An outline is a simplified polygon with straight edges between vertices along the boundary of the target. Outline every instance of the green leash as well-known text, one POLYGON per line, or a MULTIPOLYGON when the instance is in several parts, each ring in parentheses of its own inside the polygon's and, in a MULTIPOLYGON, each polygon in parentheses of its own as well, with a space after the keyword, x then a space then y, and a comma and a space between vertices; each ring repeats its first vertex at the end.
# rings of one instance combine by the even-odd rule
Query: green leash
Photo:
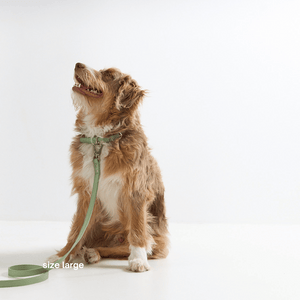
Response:
MULTIPOLYGON (((78 243, 82 237, 89 223, 91 217, 95 202, 98 189, 99 180, 100 176, 100 157, 103 146, 104 143, 108 143, 122 136, 122 134, 120 133, 107 138, 96 137, 90 138, 80 138, 80 142, 85 143, 92 144, 94 147, 94 158, 93 160, 95 173, 94 178, 92 193, 89 206, 87 212, 84 222, 77 238, 70 250, 62 257, 53 263, 53 266, 58 263, 60 264, 70 253, 73 249, 78 243), (96 145, 100 145, 100 149, 96 152, 96 145)), ((29 278, 25 278, 12 280, 0 280, 0 288, 8 287, 12 287, 23 286, 32 284, 44 281, 48 279, 49 273, 54 268, 45 268, 39 265, 23 264, 21 265, 15 265, 8 268, 8 276, 13 277, 27 277, 29 278), (28 276, 35 276, 33 277, 28 277, 28 276)))

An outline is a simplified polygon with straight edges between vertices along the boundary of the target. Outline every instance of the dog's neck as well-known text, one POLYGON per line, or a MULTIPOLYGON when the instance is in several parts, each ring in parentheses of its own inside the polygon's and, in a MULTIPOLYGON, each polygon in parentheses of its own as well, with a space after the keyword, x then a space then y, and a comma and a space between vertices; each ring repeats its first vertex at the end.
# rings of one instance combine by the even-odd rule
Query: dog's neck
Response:
POLYGON ((81 133, 87 137, 93 137, 95 136, 102 137, 107 133, 113 129, 113 125, 95 126, 95 122, 93 116, 89 114, 90 115, 85 115, 82 121, 83 121, 83 124, 80 129, 81 133))
POLYGON ((88 137, 92 137, 96 136, 100 137, 104 137, 108 135, 113 135, 117 133, 123 133, 128 130, 134 130, 143 131, 140 122, 140 118, 138 110, 130 117, 132 118, 127 118, 120 122, 116 124, 112 124, 96 125, 96 117, 92 114, 86 114, 83 110, 80 119, 79 125, 77 125, 77 131, 82 135, 88 137))

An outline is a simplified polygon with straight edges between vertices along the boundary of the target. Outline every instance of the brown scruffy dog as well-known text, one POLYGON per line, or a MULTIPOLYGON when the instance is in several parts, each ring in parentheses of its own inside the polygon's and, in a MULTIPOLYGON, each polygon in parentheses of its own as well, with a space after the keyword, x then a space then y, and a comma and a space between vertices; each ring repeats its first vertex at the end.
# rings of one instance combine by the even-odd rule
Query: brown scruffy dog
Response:
POLYGON ((72 89, 72 97, 75 107, 78 111, 77 118, 75 125, 78 135, 74 138, 70 148, 71 152, 72 176, 73 186, 72 193, 78 195, 77 210, 74 216, 66 246, 48 260, 54 261, 63 256, 69 251, 75 241, 82 226, 90 200, 92 190, 94 175, 93 159, 94 153, 93 145, 79 142, 81 137, 109 137, 118 133, 122 134, 120 138, 104 145, 101 154, 101 174, 95 207, 88 226, 83 237, 64 262, 69 262, 78 255, 82 256, 87 263, 97 263, 101 257, 118 258, 128 257, 130 271, 145 271, 150 269, 147 258, 163 258, 167 256, 169 243, 164 198, 164 187, 159 166, 151 154, 147 143, 147 139, 140 123, 138 108, 146 93, 130 76, 122 73, 117 69, 113 68, 96 71, 80 63, 76 63, 74 78, 75 84, 72 89))

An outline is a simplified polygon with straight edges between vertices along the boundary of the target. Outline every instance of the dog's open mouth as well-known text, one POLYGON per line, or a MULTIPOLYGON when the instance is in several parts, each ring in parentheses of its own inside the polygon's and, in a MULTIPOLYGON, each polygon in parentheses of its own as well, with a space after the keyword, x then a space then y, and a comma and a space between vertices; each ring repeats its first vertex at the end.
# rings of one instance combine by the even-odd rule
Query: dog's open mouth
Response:
POLYGON ((77 84, 76 82, 72 89, 74 91, 84 95, 96 98, 100 98, 103 94, 102 91, 85 85, 81 78, 80 78, 76 75, 75 77, 78 82, 77 84))

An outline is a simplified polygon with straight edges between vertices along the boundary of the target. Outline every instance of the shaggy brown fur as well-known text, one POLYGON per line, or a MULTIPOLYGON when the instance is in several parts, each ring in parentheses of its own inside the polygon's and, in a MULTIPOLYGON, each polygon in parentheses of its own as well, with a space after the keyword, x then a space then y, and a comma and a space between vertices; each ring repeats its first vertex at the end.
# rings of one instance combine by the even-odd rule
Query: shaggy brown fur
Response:
MULTIPOLYGON (((67 253, 75 241, 82 226, 90 200, 91 186, 86 178, 82 174, 84 155, 80 141, 87 116, 95 128, 109 128, 104 131, 104 137, 108 137, 121 132, 123 137, 112 142, 108 146, 108 155, 100 161, 105 164, 101 176, 105 178, 118 174, 122 180, 118 201, 118 217, 116 221, 112 221, 109 215, 103 206, 100 198, 96 203, 91 219, 85 234, 66 261, 81 253, 88 262, 90 253, 86 250, 93 248, 99 257, 98 261, 101 257, 124 258, 130 255, 130 246, 147 248, 148 258, 165 258, 168 253, 169 242, 164 197, 164 188, 160 170, 157 163, 151 154, 147 143, 147 139, 142 128, 137 110, 146 93, 130 76, 122 73, 117 69, 112 68, 98 71, 88 68, 84 64, 76 63, 74 81, 85 86, 81 91, 78 87, 73 87, 74 94, 73 98, 75 107, 79 110, 75 124, 77 133, 71 145, 71 154, 73 193, 78 195, 77 210, 74 217, 66 246, 57 253, 60 258, 67 253), (94 95, 85 88, 89 87, 97 91, 94 95)), ((144 271, 143 267, 132 271, 144 271)))

